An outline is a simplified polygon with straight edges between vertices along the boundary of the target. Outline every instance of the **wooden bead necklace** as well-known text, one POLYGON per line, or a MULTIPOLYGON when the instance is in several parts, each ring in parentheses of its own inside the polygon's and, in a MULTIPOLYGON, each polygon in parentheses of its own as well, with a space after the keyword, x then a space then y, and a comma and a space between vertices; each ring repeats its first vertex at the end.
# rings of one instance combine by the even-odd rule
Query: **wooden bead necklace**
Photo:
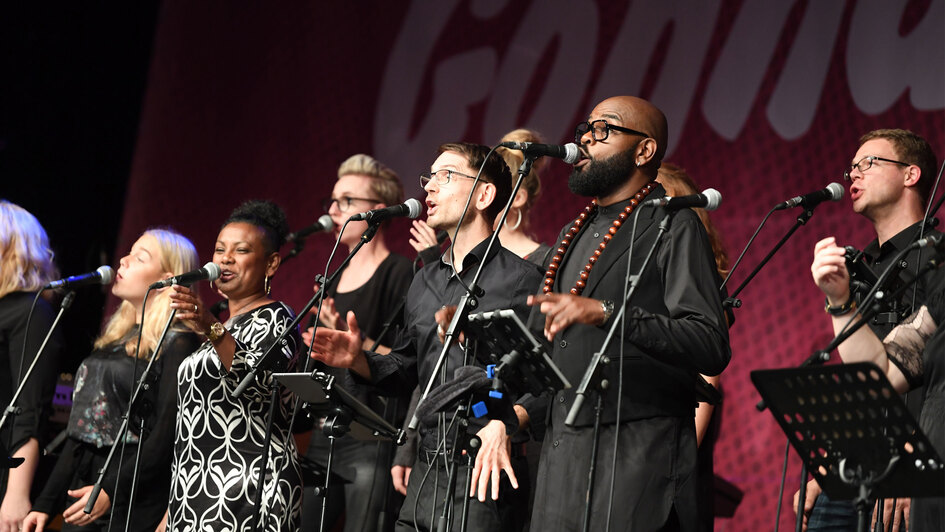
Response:
MULTIPOLYGON (((623 223, 635 209, 655 187, 655 182, 650 182, 638 191, 631 199, 629 203, 617 217, 588 261, 574 286, 570 290, 570 294, 581 295, 585 287, 590 272, 598 260, 601 254, 623 223)), ((596 210, 598 206, 595 198, 581 213, 566 233, 550 263, 546 272, 542 289, 545 294, 552 291, 556 276, 564 256, 574 238, 580 231, 584 224, 596 210)))

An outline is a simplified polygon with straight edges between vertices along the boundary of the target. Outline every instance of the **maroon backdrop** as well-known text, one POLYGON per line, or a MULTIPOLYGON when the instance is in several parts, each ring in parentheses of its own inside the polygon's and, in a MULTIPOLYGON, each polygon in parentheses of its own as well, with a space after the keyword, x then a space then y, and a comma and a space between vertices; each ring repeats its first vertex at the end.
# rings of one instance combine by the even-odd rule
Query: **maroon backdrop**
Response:
MULTIPOLYGON (((863 132, 880 127, 905 127, 926 136, 939 157, 945 156, 944 1, 795 2, 739 1, 619 2, 564 0, 541 2, 473 1, 355 2, 199 3, 168 0, 163 5, 119 242, 121 252, 149 225, 171 225, 191 237, 207 261, 221 221, 242 199, 271 198, 286 208, 293 230, 311 224, 321 213, 320 200, 329 195, 339 162, 359 151, 373 154, 399 171, 410 194, 420 195, 416 175, 431 164, 437 144, 454 139, 493 143, 506 131, 523 125, 541 130, 550 142, 564 142, 597 101, 614 94, 635 94, 650 99, 667 113, 671 132, 668 159, 685 167, 702 186, 719 188, 725 200, 714 216, 733 256, 742 248, 765 212, 775 203, 840 180, 863 132)), ((726 395, 716 471, 746 492, 734 519, 717 519, 718 530, 760 530, 773 526, 784 440, 770 414, 753 410, 758 397, 748 378, 751 370, 795 365, 830 338, 821 298, 809 278, 812 243, 830 233, 860 248, 872 237, 868 222, 852 214, 847 200, 822 206, 745 291, 732 336, 733 361, 722 377, 726 395)), ((543 194, 532 215, 535 236, 549 242, 586 202, 566 191, 567 166, 554 161, 543 176, 543 194)), ((331 242, 317 234, 299 258, 287 263, 275 279, 274 294, 299 309, 310 296, 313 276, 324 269, 331 242)), ((797 212, 785 212, 773 217, 734 278, 737 284, 791 224, 797 212)), ((389 237, 392 248, 410 256, 403 222, 389 237)), ((792 452, 787 503, 797 484, 798 461, 792 452)), ((790 526, 789 509, 781 517, 782 526, 790 526)))

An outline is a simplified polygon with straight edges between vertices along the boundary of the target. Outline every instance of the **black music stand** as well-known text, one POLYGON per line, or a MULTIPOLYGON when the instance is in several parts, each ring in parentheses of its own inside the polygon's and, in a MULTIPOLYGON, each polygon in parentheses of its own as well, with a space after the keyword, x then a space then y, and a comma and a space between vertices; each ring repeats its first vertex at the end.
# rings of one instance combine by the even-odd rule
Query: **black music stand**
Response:
POLYGON ((337 383, 335 377, 316 369, 311 373, 274 373, 274 377, 299 396, 306 404, 306 408, 327 414, 328 419, 336 418, 332 430, 335 437, 350 433, 355 439, 364 440, 391 439, 400 446, 404 437, 403 430, 395 427, 337 383))
POLYGON ((349 433, 356 439, 389 439, 401 446, 405 441, 405 432, 395 427, 356 398, 337 383, 335 377, 316 369, 311 373, 274 373, 273 377, 298 395, 306 404, 305 408, 314 407, 316 411, 328 413, 322 430, 329 439, 329 452, 325 469, 324 486, 315 493, 322 498, 322 509, 319 530, 325 530, 326 507, 328 490, 333 477, 332 462, 335 439, 349 433))
POLYGON ((504 309, 470 315, 463 331, 482 344, 486 345, 489 349, 476 349, 477 359, 486 364, 495 364, 494 378, 522 393, 530 393, 537 396, 547 391, 553 393, 559 390, 571 388, 571 384, 551 359, 543 347, 534 337, 512 310, 504 309))
POLYGON ((870 498, 875 496, 883 498, 945 496, 945 466, 899 396, 880 369, 870 362, 803 368, 753 371, 751 377, 773 415, 817 482, 832 500, 854 500, 858 514, 858 530, 867 531, 870 498))

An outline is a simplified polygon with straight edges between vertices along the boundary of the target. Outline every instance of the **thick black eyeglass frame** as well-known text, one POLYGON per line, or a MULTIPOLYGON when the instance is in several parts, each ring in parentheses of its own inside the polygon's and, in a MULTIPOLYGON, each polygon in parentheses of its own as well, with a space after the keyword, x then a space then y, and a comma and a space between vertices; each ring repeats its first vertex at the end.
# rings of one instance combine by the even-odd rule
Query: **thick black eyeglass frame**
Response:
POLYGON ((609 136, 610 130, 615 130, 623 133, 642 136, 648 138, 652 136, 644 132, 608 123, 604 118, 592 121, 586 121, 578 124, 575 128, 574 139, 577 144, 581 143, 581 137, 589 131, 590 131, 594 140, 599 142, 606 140, 609 136), (594 125, 598 123, 604 124, 604 135, 600 138, 596 135, 597 130, 594 125))

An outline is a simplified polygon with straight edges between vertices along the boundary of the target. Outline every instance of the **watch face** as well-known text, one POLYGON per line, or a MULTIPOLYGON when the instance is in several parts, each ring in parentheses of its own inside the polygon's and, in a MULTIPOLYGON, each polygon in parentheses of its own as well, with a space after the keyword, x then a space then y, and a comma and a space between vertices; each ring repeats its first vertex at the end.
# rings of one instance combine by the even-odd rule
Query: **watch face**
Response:
POLYGON ((220 338, 224 333, 224 328, 221 322, 217 322, 212 324, 210 328, 209 334, 207 336, 212 342, 220 338))

